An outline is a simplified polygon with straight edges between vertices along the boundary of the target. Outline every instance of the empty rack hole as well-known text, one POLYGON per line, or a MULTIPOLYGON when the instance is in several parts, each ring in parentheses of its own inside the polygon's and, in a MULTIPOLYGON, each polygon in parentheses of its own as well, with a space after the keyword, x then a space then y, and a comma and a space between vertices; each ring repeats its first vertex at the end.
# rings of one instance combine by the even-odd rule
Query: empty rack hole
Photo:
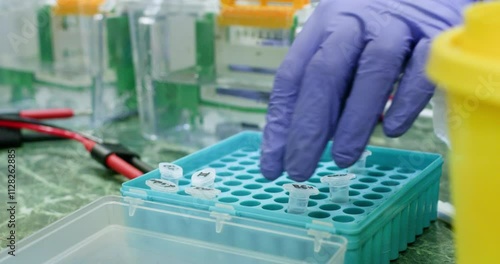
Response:
POLYGON ((308 214, 308 216, 313 218, 317 218, 321 219, 330 217, 330 214, 326 213, 327 212, 316 211, 314 212, 312 212, 308 214))
POLYGON ((218 187, 215 189, 218 189, 222 192, 226 192, 230 190, 229 188, 225 187, 218 187))
POLYGON ((393 175, 389 176, 390 179, 397 180, 404 180, 408 178, 407 176, 399 175, 393 175))
POLYGON ((241 158, 239 157, 245 157, 248 155, 244 153, 235 153, 230 156, 241 158))
POLYGON ((234 166, 227 168, 232 171, 239 171, 244 170, 244 167, 240 166, 234 166))
POLYGON ((328 211, 332 211, 339 210, 341 207, 339 205, 335 204, 325 204, 318 207, 322 210, 328 211))
POLYGON ((415 170, 407 168, 404 168, 397 170, 397 172, 402 173, 414 173, 415 171, 415 170))
POLYGON ((378 170, 385 171, 389 171, 394 169, 393 167, 385 166, 379 166, 375 168, 378 170))
POLYGON ((184 186, 190 184, 190 181, 184 180, 179 180, 178 183, 179 186, 184 186))
POLYGON ((386 187, 376 187, 372 189, 374 191, 380 193, 386 193, 391 191, 391 189, 386 187))
POLYGON ((251 157, 250 158, 250 159, 255 160, 259 160, 260 158, 260 156, 253 156, 251 157))
POLYGON ((288 203, 289 199, 286 197, 280 197, 273 200, 276 202, 279 203, 288 203))
POLYGON ((324 166, 320 163, 318 163, 317 166, 317 168, 320 168, 324 166))
POLYGON ((243 196, 250 195, 251 193, 251 192, 243 190, 237 190, 239 191, 235 191, 231 193, 232 195, 237 196, 243 196))
POLYGON ((262 188, 262 185, 256 184, 250 184, 242 186, 246 189, 250 189, 253 190, 257 189, 262 188))
POLYGON ((230 172, 219 172, 221 173, 217 173, 217 176, 225 177, 234 175, 234 173, 230 172))
POLYGON ((246 171, 251 174, 259 174, 260 172, 260 170, 258 169, 253 169, 246 171))
POLYGON ((310 207, 316 206, 317 204, 317 202, 313 201, 309 201, 307 206, 310 207))
POLYGON ((353 215, 357 215, 361 214, 365 212, 363 209, 352 207, 354 208, 347 208, 343 210, 344 213, 353 215))
POLYGON ((371 200, 378 200, 383 198, 383 196, 379 194, 369 193, 371 194, 366 194, 362 196, 365 198, 371 200))
POLYGON ((239 181, 229 181, 222 183, 227 186, 237 186, 243 184, 239 181))
POLYGON ((243 161, 238 164, 246 166, 250 165, 254 165, 256 163, 252 161, 243 161))
POLYGON ((253 195, 252 198, 259 200, 263 200, 272 198, 272 195, 266 194, 255 194, 257 195, 253 195))
POLYGON ((183 189, 182 191, 178 191, 177 194, 180 195, 185 195, 185 196, 190 194, 187 194, 183 189))
POLYGON ((325 163, 331 162, 332 161, 332 157, 331 159, 330 155, 322 155, 320 159, 320 162, 325 163))
POLYGON ((331 172, 319 172, 315 175, 322 177, 322 176, 326 176, 332 174, 331 172))
POLYGON ((360 194, 360 192, 358 191, 353 190, 349 190, 349 196, 356 196, 360 194))
POLYGON ((241 151, 246 152, 254 152, 258 150, 256 148, 246 147, 247 148, 242 148, 241 151))
POLYGON ((350 216, 340 215, 341 216, 336 216, 331 219, 336 222, 346 223, 351 222, 355 220, 354 218, 350 216))
POLYGON ((354 201, 353 204, 360 207, 369 207, 374 205, 374 203, 370 201, 364 200, 357 200, 359 201, 354 201))
POLYGON ((399 182, 395 181, 385 181, 381 182, 382 185, 387 186, 396 186, 400 184, 399 182))
POLYGON ((276 185, 281 186, 285 185, 283 184, 293 183, 290 181, 279 181, 281 182, 277 182, 276 185))
POLYGON ((225 164, 221 163, 212 163, 214 164, 210 164, 209 167, 214 168, 221 168, 226 166, 225 164))
POLYGON ((365 184, 354 184, 349 186, 351 187, 351 188, 360 190, 369 188, 369 186, 365 184))
POLYGON ((219 161, 224 162, 228 163, 231 162, 235 162, 236 160, 237 159, 229 158, 224 158, 219 161))
POLYGON ((271 181, 265 178, 261 178, 254 180, 259 183, 267 183, 271 182, 271 181))
POLYGON ((367 183, 372 183, 377 182, 377 179, 373 178, 370 178, 366 177, 368 178, 363 178, 359 179, 360 182, 367 183))
POLYGON ((267 204, 262 207, 263 209, 268 210, 274 211, 283 209, 283 206, 278 204, 267 204))
POLYGON ((239 175, 235 177, 236 179, 243 180, 248 180, 253 178, 253 176, 249 175, 239 175))
POLYGON ((260 205, 261 203, 257 201, 243 201, 245 202, 241 202, 240 205, 250 207, 252 207, 260 205))
POLYGON ((335 166, 330 166, 326 168, 327 170, 336 171, 341 170, 339 167, 335 166))
POLYGON ((234 197, 224 197, 219 199, 220 202, 229 203, 233 203, 239 201, 239 199, 234 197))
POLYGON ((323 193, 329 193, 330 191, 329 192, 329 187, 323 187, 319 188, 319 191, 323 193))
POLYGON ((325 199, 329 196, 326 195, 321 193, 319 194, 310 196, 310 199, 316 200, 320 200, 325 199))
POLYGON ((371 171, 366 174, 369 176, 377 177, 381 177, 385 176, 385 173, 379 172, 371 172, 371 171))
POLYGON ((318 178, 310 178, 308 181, 308 182, 313 183, 320 183, 320 179, 318 178))
POLYGON ((222 179, 220 178, 215 178, 214 182, 217 182, 215 183, 222 181, 222 179))
POLYGON ((272 193, 278 193, 283 191, 283 189, 282 188, 274 187, 270 187, 272 188, 268 188, 264 189, 265 192, 272 193))

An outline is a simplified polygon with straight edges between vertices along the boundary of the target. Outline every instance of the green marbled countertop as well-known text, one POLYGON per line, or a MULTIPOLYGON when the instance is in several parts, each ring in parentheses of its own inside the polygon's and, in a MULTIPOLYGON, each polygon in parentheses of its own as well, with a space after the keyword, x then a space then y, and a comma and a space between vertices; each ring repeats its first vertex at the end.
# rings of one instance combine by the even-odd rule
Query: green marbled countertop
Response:
MULTIPOLYGON (((116 175, 105 169, 93 160, 89 156, 78 143, 77 142, 30 143, 21 148, 16 150, 16 197, 18 204, 16 219, 17 223, 17 242, 44 227, 102 196, 111 195, 120 195, 119 188, 126 178, 116 175)), ((188 150, 163 142, 151 142, 144 139, 140 136, 137 119, 132 119, 127 121, 116 123, 103 128, 96 133, 106 139, 116 139, 133 150, 141 154, 143 160, 153 165, 163 161, 173 161, 195 150, 188 150)), ((453 233, 447 225, 438 221, 432 224, 406 251, 401 253, 395 263, 454 263, 453 233)), ((385 138, 380 127, 376 129, 371 141, 371 145, 376 145, 424 151, 437 152, 446 156, 446 147, 432 134, 432 123, 430 119, 422 119, 417 121, 412 129, 403 137, 396 139, 385 138)), ((7 178, 6 171, 7 150, 2 150, 0 157, 0 178, 2 182, 0 192, 0 249, 6 246, 7 225, 5 209, 7 196, 7 189, 5 185, 7 178)), ((446 162, 441 183, 440 200, 449 201, 447 165, 446 162)))

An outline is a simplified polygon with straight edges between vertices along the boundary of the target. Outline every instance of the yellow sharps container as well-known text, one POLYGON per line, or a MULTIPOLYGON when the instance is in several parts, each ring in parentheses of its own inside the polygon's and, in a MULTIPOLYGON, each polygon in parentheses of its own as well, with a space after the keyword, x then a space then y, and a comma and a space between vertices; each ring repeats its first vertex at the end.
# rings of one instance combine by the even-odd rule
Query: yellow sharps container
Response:
POLYGON ((451 157, 451 185, 456 213, 455 223, 456 255, 458 263, 500 263, 500 2, 487 2, 473 5, 466 10, 464 26, 453 29, 444 33, 436 38, 431 49, 427 72, 431 79, 446 91, 448 104, 448 120, 450 139, 452 144, 451 157))

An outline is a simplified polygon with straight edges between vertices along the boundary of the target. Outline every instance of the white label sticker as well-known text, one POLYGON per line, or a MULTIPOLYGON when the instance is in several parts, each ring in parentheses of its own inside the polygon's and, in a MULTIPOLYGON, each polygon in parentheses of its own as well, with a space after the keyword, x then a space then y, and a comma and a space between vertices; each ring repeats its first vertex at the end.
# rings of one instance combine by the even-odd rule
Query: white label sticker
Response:
POLYGON ((203 199, 212 199, 218 196, 221 192, 220 190, 212 188, 196 187, 190 187, 185 190, 185 192, 195 197, 203 199))
POLYGON ((169 181, 162 179, 150 179, 145 182, 145 184, 148 186, 153 190, 165 192, 177 192, 178 188, 179 187, 175 184, 169 181))
POLYGON ((192 175, 191 182, 192 180, 192 186, 199 187, 205 187, 209 186, 213 184, 215 180, 215 169, 211 168, 207 168, 196 172, 192 175))
POLYGON ((289 183, 282 186, 286 189, 285 190, 289 191, 292 196, 292 192, 293 193, 305 195, 315 195, 319 193, 319 191, 316 187, 308 185, 295 183, 289 183))
POLYGON ((314 189, 314 187, 308 185, 298 184, 292 184, 292 186, 296 189, 301 189, 305 190, 310 189, 314 189))
POLYGON ((161 173, 162 178, 167 178, 165 179, 172 178, 177 179, 181 178, 183 174, 183 170, 182 167, 179 166, 171 163, 160 163, 158 167, 159 167, 160 175, 161 173))

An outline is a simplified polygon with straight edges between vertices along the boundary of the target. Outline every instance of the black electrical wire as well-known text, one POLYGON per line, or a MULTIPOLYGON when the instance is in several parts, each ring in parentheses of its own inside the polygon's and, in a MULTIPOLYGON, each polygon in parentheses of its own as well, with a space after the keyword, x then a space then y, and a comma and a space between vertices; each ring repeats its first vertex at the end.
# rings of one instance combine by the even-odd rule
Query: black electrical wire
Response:
POLYGON ((30 142, 41 142, 46 141, 65 140, 69 140, 66 138, 64 138, 51 135, 39 134, 32 133, 28 134, 22 134, 22 141, 25 142, 29 143, 30 142))
POLYGON ((150 172, 151 171, 155 169, 155 168, 146 163, 138 158, 135 157, 130 161, 133 166, 144 173, 150 172))
MULTIPOLYGON (((38 121, 39 120, 17 117, 11 115, 7 116, 8 115, 0 115, 0 120, 21 122, 38 125, 41 125, 56 128, 77 133, 79 133, 68 129, 38 121)), ((136 157, 134 157, 130 160, 130 164, 140 171, 144 173, 150 172, 155 169, 148 164, 136 157)), ((50 140, 50 138, 60 140, 64 138, 54 136, 39 134, 34 134, 29 136, 28 135, 28 140, 33 140, 28 142, 50 140)), ((24 141, 25 136, 26 135, 22 135, 24 141)), ((95 141, 94 139, 90 138, 90 140, 95 141)), ((81 135, 87 138, 87 136, 81 135)))

